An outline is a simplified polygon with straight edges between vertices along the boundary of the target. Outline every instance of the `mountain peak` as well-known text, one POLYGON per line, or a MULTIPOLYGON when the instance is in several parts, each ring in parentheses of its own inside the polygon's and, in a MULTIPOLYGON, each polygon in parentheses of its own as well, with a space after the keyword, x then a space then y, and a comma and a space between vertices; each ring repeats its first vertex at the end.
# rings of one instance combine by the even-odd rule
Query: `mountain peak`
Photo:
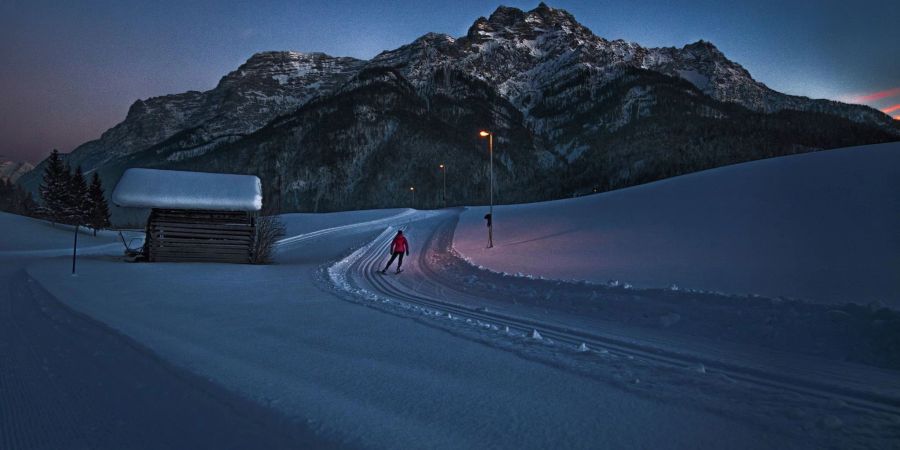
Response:
POLYGON ((506 26, 514 26, 521 22, 528 22, 533 23, 542 22, 548 25, 559 25, 564 23, 570 25, 580 25, 573 16, 568 11, 561 9, 553 8, 542 2, 535 8, 526 12, 515 7, 499 6, 491 15, 487 20, 494 24, 500 24, 506 26))
POLYGON ((315 77, 355 69, 363 61, 349 57, 336 57, 320 52, 268 51, 255 53, 238 68, 222 78, 219 83, 218 88, 231 88, 238 84, 250 82, 265 82, 261 80, 272 80, 279 85, 313 82, 315 77))
POLYGON ((515 7, 499 6, 488 18, 482 17, 478 18, 468 30, 467 37, 479 39, 488 38, 497 34, 504 35, 527 35, 531 36, 549 31, 557 31, 591 33, 588 29, 582 25, 568 12, 562 9, 553 8, 541 2, 536 8, 526 12, 515 7))
POLYGON ((536 8, 528 12, 527 15, 540 17, 546 20, 561 22, 566 22, 575 25, 580 25, 574 17, 574 16, 564 9, 553 8, 542 2, 541 2, 536 8))
POLYGON ((302 61, 313 61, 337 59, 343 59, 320 52, 275 51, 264 51, 255 53, 248 58, 242 66, 248 68, 263 65, 268 65, 274 63, 278 63, 302 61))
POLYGON ((34 166, 27 162, 21 162, 13 161, 1 155, 0 156, 0 181, 4 181, 8 180, 14 183, 24 174, 32 170, 34 166))
POLYGON ((515 7, 499 6, 490 16, 487 20, 490 23, 494 25, 511 26, 525 19, 525 13, 521 10, 515 7))
POLYGON ((684 50, 697 54, 697 53, 701 53, 723 57, 724 55, 714 44, 705 40, 701 39, 693 43, 688 44, 683 47, 684 50))

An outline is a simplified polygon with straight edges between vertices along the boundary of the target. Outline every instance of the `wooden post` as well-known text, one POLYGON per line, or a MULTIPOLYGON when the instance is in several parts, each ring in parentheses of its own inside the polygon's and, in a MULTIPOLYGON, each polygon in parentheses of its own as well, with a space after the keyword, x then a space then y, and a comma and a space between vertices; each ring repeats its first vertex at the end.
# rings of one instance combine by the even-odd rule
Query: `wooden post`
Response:
POLYGON ((249 259, 251 263, 255 261, 257 254, 259 242, 259 233, 256 222, 256 213, 248 213, 250 220, 250 225, 252 229, 252 234, 253 238, 252 242, 250 246, 250 255, 249 259))

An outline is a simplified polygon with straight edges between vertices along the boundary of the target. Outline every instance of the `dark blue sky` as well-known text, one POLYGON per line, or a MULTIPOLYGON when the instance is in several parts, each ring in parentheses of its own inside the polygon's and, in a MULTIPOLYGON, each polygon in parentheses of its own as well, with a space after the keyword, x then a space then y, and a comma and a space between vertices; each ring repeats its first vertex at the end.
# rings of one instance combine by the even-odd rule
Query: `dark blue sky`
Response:
MULTIPOLYGON (((0 4, 0 155, 33 162, 42 159, 54 147, 67 152, 122 120, 130 104, 140 98, 214 87, 220 77, 237 67, 254 52, 266 50, 322 51, 330 54, 369 58, 385 49, 396 48, 431 30, 461 36, 478 16, 487 16, 502 2, 465 0, 450 1, 402 0, 387 4, 377 1, 115 1, 90 0, 82 1, 3 0, 0 4)), ((549 6, 566 9, 599 36, 636 42, 646 46, 680 46, 702 38, 713 42, 731 59, 743 64, 756 79, 787 93, 862 102, 883 109, 900 103, 900 89, 873 100, 862 96, 900 87, 900 1, 896 0, 763 0, 734 2, 703 0, 677 2, 642 0, 593 1, 551 0, 549 6)), ((532 10, 538 2, 502 1, 506 5, 532 10)))

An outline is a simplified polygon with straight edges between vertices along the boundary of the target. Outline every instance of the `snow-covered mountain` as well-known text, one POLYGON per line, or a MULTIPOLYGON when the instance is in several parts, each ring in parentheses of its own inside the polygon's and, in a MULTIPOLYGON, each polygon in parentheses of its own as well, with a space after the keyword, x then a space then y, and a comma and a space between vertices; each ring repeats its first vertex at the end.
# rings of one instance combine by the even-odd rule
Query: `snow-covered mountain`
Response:
MULTIPOLYGON (((496 133, 499 196, 508 202, 557 198, 620 187, 736 162, 819 149, 898 140, 900 129, 890 117, 869 107, 786 95, 767 88, 710 43, 701 41, 678 48, 647 48, 620 40, 610 41, 594 34, 566 11, 542 4, 530 11, 500 6, 490 17, 477 19, 462 38, 433 33, 364 61, 315 53, 271 52, 257 54, 208 92, 191 92, 136 101, 123 122, 69 154, 69 163, 100 171, 112 184, 125 168, 137 166, 254 173, 264 180, 268 197, 285 209, 317 210, 408 205, 408 186, 420 186, 419 207, 440 205, 435 169, 441 161, 466 180, 447 187, 452 203, 481 203, 487 196, 484 142, 477 139, 477 129, 488 128, 496 133)), ((27 186, 36 186, 36 176, 23 179, 27 186)))
POLYGON ((294 110, 311 99, 326 94, 347 80, 361 65, 361 61, 351 58, 338 58, 319 53, 277 52, 262 52, 254 55, 236 70, 223 77, 214 89, 204 92, 193 91, 136 101, 130 108, 124 121, 104 133, 100 139, 83 144, 68 156, 71 166, 81 165, 86 169, 98 167, 111 160, 124 157, 169 140, 169 144, 183 151, 169 155, 170 161, 197 156, 221 144, 234 141, 255 131, 277 116, 294 110))
POLYGON ((9 160, 2 156, 0 156, 0 181, 10 180, 12 182, 16 182, 21 176, 30 171, 33 170, 34 166, 26 162, 17 162, 9 160))
POLYGON ((588 72, 590 87, 596 88, 619 76, 623 67, 642 68, 685 79, 704 93, 720 101, 733 102, 755 111, 772 112, 787 109, 818 111, 849 118, 854 121, 891 124, 889 117, 869 107, 781 94, 754 80, 748 71, 728 58, 711 43, 702 40, 682 47, 648 48, 621 40, 610 41, 598 36, 582 25, 568 11, 552 8, 543 3, 529 12, 501 6, 488 18, 481 17, 470 28, 465 36, 457 39, 441 34, 427 34, 406 46, 379 54, 368 64, 397 67, 415 84, 421 84, 436 67, 449 66, 494 85, 502 95, 524 111, 539 102, 549 87, 580 71, 588 72))

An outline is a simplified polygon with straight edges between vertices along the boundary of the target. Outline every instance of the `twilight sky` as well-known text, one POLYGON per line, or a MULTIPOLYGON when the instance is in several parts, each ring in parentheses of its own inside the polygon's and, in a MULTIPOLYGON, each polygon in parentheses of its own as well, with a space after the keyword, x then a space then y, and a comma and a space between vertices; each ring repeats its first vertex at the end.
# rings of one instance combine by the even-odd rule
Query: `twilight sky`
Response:
MULTIPOLYGON (((400 0, 389 3, 369 0, 148 1, 114 0, 3 0, 0 4, 0 154, 16 160, 41 161, 53 147, 68 152, 123 120, 130 104, 138 99, 190 90, 211 90, 222 76, 236 68, 254 52, 268 50, 322 51, 330 54, 370 58, 382 50, 396 48, 431 30, 461 37, 476 18, 489 15, 500 3, 530 11, 540 1, 400 0)), ((731 59, 745 66, 757 80, 786 93, 864 103, 900 115, 900 0, 760 0, 728 2, 723 0, 688 0, 677 2, 662 0, 548 0, 550 7, 566 9, 598 36, 636 42, 645 46, 680 46, 701 39, 710 40, 731 59)))

